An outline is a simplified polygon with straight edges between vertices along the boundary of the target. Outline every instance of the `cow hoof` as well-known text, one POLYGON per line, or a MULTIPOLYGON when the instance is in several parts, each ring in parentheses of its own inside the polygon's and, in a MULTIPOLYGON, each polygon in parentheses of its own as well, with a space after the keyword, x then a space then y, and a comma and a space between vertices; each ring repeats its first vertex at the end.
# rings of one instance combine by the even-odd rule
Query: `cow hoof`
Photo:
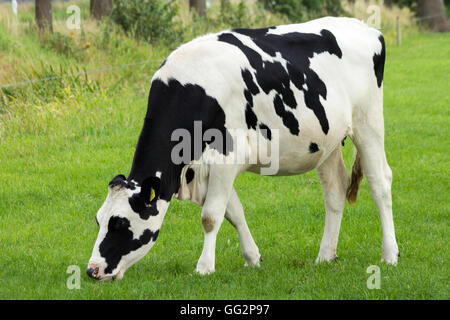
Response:
POLYGON ((398 253, 396 254, 395 254, 390 257, 383 257, 381 260, 382 263, 385 263, 389 265, 396 266, 398 263, 398 257, 401 255, 398 253))
POLYGON ((201 275, 206 275, 211 274, 215 272, 214 267, 210 267, 199 265, 196 268, 195 272, 201 275))
POLYGON ((262 258, 260 254, 258 253, 253 255, 248 255, 244 254, 245 262, 244 267, 249 267, 247 266, 254 267, 260 267, 260 263, 262 260, 262 258))
POLYGON ((382 257, 381 262, 387 263, 389 265, 397 265, 398 261, 398 257, 400 256, 398 247, 396 243, 392 245, 388 245, 383 243, 382 248, 382 257))
POLYGON ((244 267, 255 267, 259 268, 260 267, 260 263, 259 261, 255 263, 250 263, 246 262, 244 263, 244 267))
POLYGON ((326 257, 322 256, 318 256, 315 261, 316 266, 317 264, 326 263, 324 262, 329 263, 338 259, 338 257, 337 255, 333 255, 333 256, 326 257))

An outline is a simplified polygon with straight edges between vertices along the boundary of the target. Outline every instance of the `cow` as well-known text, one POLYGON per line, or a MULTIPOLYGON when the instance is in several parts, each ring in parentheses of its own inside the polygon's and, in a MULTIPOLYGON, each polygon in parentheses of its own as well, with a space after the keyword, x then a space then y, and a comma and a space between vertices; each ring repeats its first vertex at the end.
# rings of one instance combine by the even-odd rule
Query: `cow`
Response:
POLYGON ((297 175, 316 169, 323 189, 326 216, 324 231, 316 263, 329 262, 335 259, 341 220, 346 200, 355 203, 363 172, 366 177, 381 220, 382 232, 382 261, 392 265, 397 264, 399 254, 393 223, 391 192, 392 172, 387 162, 384 148, 383 81, 385 58, 385 42, 381 33, 357 19, 326 17, 304 23, 256 29, 233 29, 199 37, 179 47, 170 54, 153 76, 148 97, 148 107, 128 177, 116 175, 109 184, 106 200, 96 215, 99 231, 87 269, 87 275, 98 280, 121 279, 128 268, 145 256, 156 241, 171 199, 187 200, 202 206, 201 221, 204 232, 204 246, 195 270, 202 275, 214 272, 216 236, 225 217, 236 228, 246 266, 260 266, 261 256, 245 220, 243 207, 233 186, 236 176, 245 171, 263 174, 263 169, 270 171, 267 175, 280 176, 297 175), (341 145, 347 136, 354 142, 356 154, 350 178, 344 164, 341 145))

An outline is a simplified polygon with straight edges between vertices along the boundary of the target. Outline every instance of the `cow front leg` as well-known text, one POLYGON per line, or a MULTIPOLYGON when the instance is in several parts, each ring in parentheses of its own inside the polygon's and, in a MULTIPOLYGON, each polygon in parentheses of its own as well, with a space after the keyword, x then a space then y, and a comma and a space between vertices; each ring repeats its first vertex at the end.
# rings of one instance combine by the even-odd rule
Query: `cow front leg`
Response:
POLYGON ((197 264, 196 271, 200 274, 207 274, 215 272, 215 257, 216 237, 224 218, 227 206, 233 187, 233 183, 238 171, 234 166, 228 165, 211 165, 208 182, 208 189, 202 211, 202 215, 201 219, 204 232, 204 243, 202 253, 197 264))
POLYGON ((244 212, 242 205, 234 188, 233 187, 231 194, 226 210, 225 217, 235 228, 238 234, 242 250, 243 255, 245 260, 245 266, 254 266, 259 267, 261 258, 258 248, 251 234, 245 219, 244 212))
POLYGON ((336 252, 342 215, 345 206, 346 192, 349 183, 349 179, 342 156, 340 145, 317 170, 321 183, 323 191, 325 203, 326 214, 324 231, 319 253, 315 263, 333 260, 337 258, 336 252))

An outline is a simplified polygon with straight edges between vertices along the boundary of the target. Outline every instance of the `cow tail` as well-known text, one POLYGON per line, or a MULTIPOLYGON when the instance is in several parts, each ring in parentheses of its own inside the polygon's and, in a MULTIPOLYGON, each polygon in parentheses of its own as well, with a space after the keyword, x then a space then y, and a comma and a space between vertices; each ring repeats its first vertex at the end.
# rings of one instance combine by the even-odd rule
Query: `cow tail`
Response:
POLYGON ((356 149, 355 150, 356 152, 355 161, 352 168, 351 179, 350 184, 347 190, 346 197, 349 203, 349 204, 353 204, 356 202, 361 181, 363 177, 363 171, 362 169, 360 156, 356 149))

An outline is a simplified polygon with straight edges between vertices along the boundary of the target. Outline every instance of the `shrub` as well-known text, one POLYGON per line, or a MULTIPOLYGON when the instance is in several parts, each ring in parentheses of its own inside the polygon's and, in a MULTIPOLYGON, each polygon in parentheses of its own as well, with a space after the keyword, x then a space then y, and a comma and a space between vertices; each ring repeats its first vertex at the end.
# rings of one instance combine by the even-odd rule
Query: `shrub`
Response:
POLYGON ((126 33, 151 43, 156 43, 162 41, 168 44, 180 41, 182 33, 179 27, 173 20, 178 12, 178 7, 174 0, 165 1, 161 0, 115 0, 113 3, 112 18, 114 22, 121 26, 126 33))
POLYGON ((229 3, 228 7, 224 7, 221 13, 221 17, 223 21, 223 23, 232 27, 249 27, 252 22, 249 18, 250 14, 248 8, 243 0, 241 0, 238 4, 234 5, 234 4, 229 3))
POLYGON ((343 13, 343 9, 339 0, 264 0, 264 6, 270 10, 279 13, 284 14, 291 20, 295 22, 327 15, 338 15, 343 13))
POLYGON ((44 43, 49 47, 53 49, 59 53, 68 56, 73 56, 75 52, 75 49, 72 42, 70 38, 58 32, 49 35, 47 39, 44 39, 44 43))

